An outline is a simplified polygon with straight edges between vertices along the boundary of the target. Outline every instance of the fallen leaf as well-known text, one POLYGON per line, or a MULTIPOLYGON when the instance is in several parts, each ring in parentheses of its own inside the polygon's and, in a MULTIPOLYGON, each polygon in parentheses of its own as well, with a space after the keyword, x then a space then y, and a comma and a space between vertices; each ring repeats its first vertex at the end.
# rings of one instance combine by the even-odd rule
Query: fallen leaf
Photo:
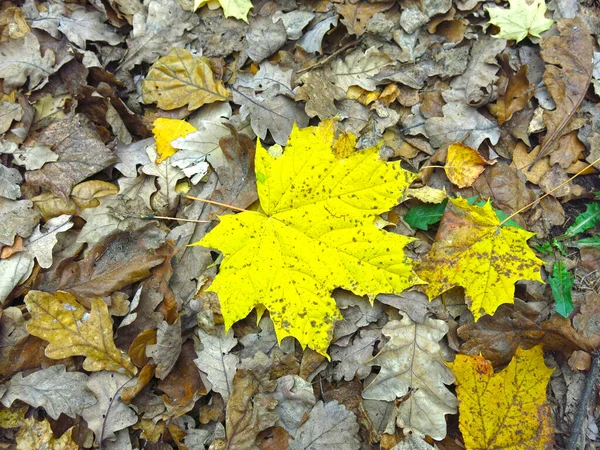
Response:
POLYGON ((548 283, 550 284, 555 302, 555 310, 562 316, 568 318, 573 310, 572 292, 574 283, 574 275, 569 272, 561 261, 556 261, 553 266, 553 271, 548 278, 548 283))
POLYGON ((535 92, 534 86, 531 86, 527 77, 528 71, 528 65, 522 65, 515 74, 513 73, 507 54, 502 54, 499 58, 500 67, 507 78, 507 86, 502 96, 500 96, 495 104, 490 104, 489 109, 497 118, 500 125, 512 118, 513 114, 524 109, 535 92))
POLYGON ((600 222, 600 202, 596 201, 597 202, 587 203, 585 211, 577 216, 573 224, 569 226, 565 232, 566 236, 573 237, 596 226, 596 224, 600 222))
POLYGON ((436 236, 436 241, 418 268, 418 275, 429 283, 424 290, 431 299, 456 286, 462 286, 465 290, 466 301, 476 321, 484 314, 493 315, 500 304, 514 302, 514 283, 519 280, 531 280, 543 282, 539 271, 542 264, 527 244, 527 240, 535 234, 522 229, 506 226, 500 226, 500 221, 488 201, 483 207, 471 205, 463 198, 450 199, 436 236))
MULTIPOLYGON (((218 2, 222 8, 224 13, 225 17, 233 17, 240 20, 247 21, 248 12, 253 6, 251 0, 218 0, 218 2)), ((211 0, 194 0, 194 11, 206 4, 211 2, 211 0)))
POLYGON ((303 48, 308 53, 323 53, 322 48, 322 42, 326 34, 329 33, 331 27, 336 27, 338 23, 338 14, 330 15, 317 23, 299 39, 297 44, 303 48))
POLYGON ((282 157, 274 158, 259 144, 255 163, 258 189, 263 212, 247 211, 237 215, 223 216, 219 225, 195 245, 217 248, 225 255, 220 271, 209 290, 218 293, 226 329, 249 314, 256 305, 264 305, 270 312, 279 340, 292 336, 325 356, 335 322, 342 317, 329 293, 336 287, 346 288, 360 295, 368 294, 374 296, 381 292, 399 292, 420 281, 412 271, 410 262, 401 250, 411 239, 374 228, 375 216, 393 206, 415 176, 400 168, 399 162, 382 163, 376 146, 341 160, 336 159, 331 149, 334 137, 332 122, 322 122, 318 128, 294 129, 282 157), (296 167, 294 162, 300 155, 306 163, 296 167), (376 184, 368 178, 378 173, 376 184), (256 235, 262 238, 255 242, 256 235))
POLYGON ((360 447, 360 443, 357 437, 359 426, 354 414, 334 400, 326 403, 318 401, 310 413, 308 420, 301 425, 298 429, 295 438, 289 440, 289 445, 291 450, 303 450, 308 449, 323 450, 335 448, 336 444, 343 443, 344 450, 358 450, 360 447))
POLYGON ((345 91, 333 83, 333 75, 330 69, 313 70, 303 75, 297 80, 302 84, 296 88, 296 101, 302 100, 306 101, 305 112, 310 117, 318 116, 320 120, 331 119, 336 115, 338 110, 335 104, 335 100, 341 100, 345 98, 345 91))
POLYGON ((334 379, 337 381, 343 380, 350 381, 356 377, 360 379, 364 379, 371 373, 371 367, 365 363, 373 356, 374 347, 376 343, 381 337, 381 332, 378 330, 360 330, 351 343, 346 346, 341 347, 334 344, 331 348, 331 356, 333 361, 338 363, 334 368, 334 379))
POLYGON ((157 103, 158 107, 165 110, 170 110, 186 106, 190 111, 197 109, 203 105, 219 101, 228 101, 229 93, 220 80, 215 81, 210 62, 206 57, 194 57, 189 51, 182 48, 173 48, 169 54, 161 58, 153 64, 142 84, 142 95, 145 103, 157 103))
POLYGON ((600 335, 600 295, 590 291, 585 297, 585 302, 581 308, 580 313, 573 318, 573 326, 587 338, 600 335))
POLYGON ((456 414, 457 400, 445 385, 451 384, 454 380, 452 373, 446 366, 440 355, 440 347, 438 343, 448 331, 448 327, 443 321, 430 318, 426 318, 423 324, 417 324, 405 315, 400 321, 392 320, 385 325, 382 332, 389 339, 379 354, 372 359, 370 364, 382 367, 379 373, 365 388, 362 395, 366 399, 393 401, 404 396, 408 396, 399 406, 397 425, 420 436, 428 435, 437 440, 446 436, 446 414, 456 414))
POLYGON ((504 370, 495 374, 491 363, 481 356, 465 356, 459 354, 454 362, 449 365, 456 376, 459 407, 460 428, 467 449, 500 448, 520 448, 543 449, 552 445, 553 434, 552 419, 550 408, 546 400, 546 388, 553 370, 546 367, 541 346, 527 350, 517 349, 515 356, 504 370))
POLYGON ((10 142, 0 143, 0 153, 13 154, 13 162, 18 165, 23 166, 28 170, 34 170, 39 169, 47 162, 52 162, 57 160, 58 156, 52 151, 50 146, 46 145, 25 146, 25 145, 20 148, 17 144, 10 142))
POLYGON ((494 7, 485 7, 490 16, 489 23, 500 27, 500 32, 493 37, 515 40, 517 43, 529 36, 540 38, 540 33, 550 29, 554 22, 550 19, 545 18, 545 14, 547 10, 545 0, 509 0, 509 9, 494 7))
POLYGON ((158 154, 158 158, 155 159, 156 164, 160 164, 177 152, 177 149, 172 146, 172 141, 186 136, 196 131, 196 128, 187 122, 182 120, 163 118, 157 118, 153 124, 153 132, 156 143, 156 150, 158 154))
POLYGON ((23 373, 18 373, 5 385, 7 389, 0 400, 4 406, 10 407, 15 400, 20 400, 34 407, 42 407, 49 416, 57 420, 62 413, 72 418, 81 414, 84 409, 96 403, 96 399, 86 386, 88 379, 86 374, 78 372, 67 372, 64 365, 59 364, 33 373, 23 378, 23 373))
POLYGON ((21 175, 17 169, 13 168, 9 168, 0 163, 0 196, 10 200, 15 200, 22 196, 21 195, 20 185, 22 181, 21 175))
POLYGON ((114 346, 112 325, 106 303, 98 298, 91 299, 92 308, 89 313, 80 304, 76 302, 73 296, 65 292, 58 292, 53 294, 37 291, 30 291, 25 298, 25 303, 32 316, 31 320, 27 324, 28 332, 49 342, 44 353, 49 357, 55 359, 79 355, 85 356, 83 368, 89 371, 111 370, 130 374, 136 374, 137 370, 128 356, 114 346))
POLYGON ((30 237, 26 240, 25 244, 27 248, 27 252, 32 256, 30 257, 37 259, 40 267, 48 269, 52 266, 53 257, 52 255, 54 247, 58 241, 57 235, 71 229, 73 222, 71 222, 71 216, 67 215, 62 215, 48 220, 44 226, 44 231, 40 230, 39 224, 34 230, 30 237))
POLYGON ((230 353, 233 348, 237 345, 237 340, 233 337, 233 333, 230 329, 226 335, 222 329, 218 329, 219 335, 213 335, 209 334, 202 329, 198 329, 198 334, 200 341, 196 349, 198 357, 194 361, 199 370, 205 373, 212 386, 212 390, 221 394, 221 395, 226 404, 233 390, 233 380, 239 360, 237 356, 230 353))
POLYGON ((161 380, 165 379, 175 365, 181 351, 182 345, 181 321, 178 318, 172 325, 164 321, 159 324, 157 335, 157 340, 155 344, 151 344, 146 347, 146 355, 151 358, 156 367, 156 377, 161 380))
POLYGON ((122 388, 131 380, 130 376, 125 375, 113 372, 102 371, 90 375, 87 385, 88 389, 93 393, 98 400, 96 404, 86 409, 82 412, 82 416, 85 420, 89 428, 94 432, 96 443, 101 444, 107 440, 111 441, 115 439, 115 433, 133 425, 139 420, 134 410, 129 407, 122 402, 121 397, 122 388))
POLYGON ((390 57, 376 48, 372 47, 364 51, 356 50, 344 59, 336 59, 332 65, 333 74, 335 75, 336 85, 345 91, 351 86, 358 86, 368 91, 372 91, 376 89, 377 81, 374 77, 385 67, 392 64, 390 57))
POLYGON ((341 22, 346 26, 348 33, 361 36, 366 30, 370 20, 375 14, 386 11, 392 7, 394 3, 366 3, 361 2, 353 4, 347 4, 335 5, 338 12, 342 17, 341 22))
POLYGON ((285 375, 277 379, 277 387, 273 396, 277 403, 275 410, 279 417, 279 424, 294 437, 298 429, 304 421, 305 415, 308 415, 317 402, 313 391, 312 384, 296 375, 285 375))
POLYGON ((485 170, 484 165, 490 164, 474 149, 462 144, 453 144, 448 147, 446 162, 444 168, 449 180, 454 184, 460 188, 468 187, 472 185, 479 176, 485 170))
MULTIPOLYGON (((186 176, 179 168, 173 166, 166 160, 159 163, 155 162, 160 159, 154 147, 147 147, 147 152, 150 162, 142 167, 142 173, 156 177, 155 182, 158 186, 158 191, 149 197, 151 209, 158 215, 163 215, 167 216, 172 215, 179 203, 179 198, 180 194, 176 191, 176 186, 179 180, 186 176)), ((151 182, 150 187, 153 187, 151 182)))
POLYGON ((15 437, 17 450, 39 449, 58 450, 77 450, 81 447, 73 440, 72 434, 74 429, 72 426, 58 438, 55 438, 50 423, 46 419, 39 421, 32 416, 21 421, 19 430, 15 437))
POLYGON ((254 62, 259 63, 272 55, 286 43, 287 39, 287 35, 283 21, 278 21, 274 22, 270 16, 264 17, 259 16, 252 20, 250 29, 246 35, 246 39, 248 44, 247 51, 248 55, 254 62))

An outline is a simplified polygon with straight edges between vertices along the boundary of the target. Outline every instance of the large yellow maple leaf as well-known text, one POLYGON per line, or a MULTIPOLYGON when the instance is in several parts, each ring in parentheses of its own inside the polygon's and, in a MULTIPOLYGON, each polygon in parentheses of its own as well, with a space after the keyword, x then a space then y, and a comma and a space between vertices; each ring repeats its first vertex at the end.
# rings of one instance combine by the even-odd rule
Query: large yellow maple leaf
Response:
POLYGON ((466 299, 476 321, 484 314, 492 315, 501 304, 514 302, 514 282, 521 280, 533 280, 543 282, 540 275, 541 260, 537 258, 526 241, 535 234, 516 227, 501 226, 497 216, 489 202, 483 206, 470 205, 465 198, 450 199, 436 236, 436 241, 431 250, 420 264, 418 270, 419 276, 429 283, 425 288, 427 295, 431 299, 456 286, 462 286, 465 290, 466 299))
POLYGON ((456 390, 459 401, 459 425, 467 450, 482 449, 541 449, 551 448, 553 429, 550 408, 546 401, 546 388, 553 370, 545 366, 542 346, 537 346, 529 350, 518 348, 512 360, 504 370, 495 374, 491 363, 481 356, 458 355, 453 363, 449 364, 456 377, 456 390))
POLYGON ((222 222, 196 244, 220 250, 224 256, 220 270, 209 290, 218 293, 226 329, 245 317, 256 307, 269 309, 279 341, 287 336, 294 336, 300 343, 326 355, 335 321, 342 318, 331 293, 334 288, 340 287, 371 298, 380 293, 398 293, 420 281, 412 269, 412 262, 404 254, 403 247, 414 239, 384 231, 378 227, 378 215, 392 208, 416 176, 400 167, 400 162, 385 163, 379 157, 379 147, 372 147, 339 159, 333 152, 334 134, 332 121, 323 121, 320 126, 301 129, 294 127, 282 157, 273 157, 257 142, 255 169, 261 210, 220 217, 222 222))
POLYGON ((547 10, 545 0, 509 0, 510 9, 506 9, 497 7, 485 7, 491 17, 489 23, 498 26, 501 31, 493 37, 515 40, 517 43, 527 37, 528 35, 539 38, 541 33, 551 28, 553 20, 545 18, 545 14, 547 10))

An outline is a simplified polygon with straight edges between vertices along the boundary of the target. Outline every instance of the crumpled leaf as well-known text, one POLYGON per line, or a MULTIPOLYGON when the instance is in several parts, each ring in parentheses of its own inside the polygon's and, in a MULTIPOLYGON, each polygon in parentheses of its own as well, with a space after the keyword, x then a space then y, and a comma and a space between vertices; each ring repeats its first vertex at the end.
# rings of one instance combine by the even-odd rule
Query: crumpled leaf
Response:
POLYGON ((178 318, 172 325, 165 321, 160 323, 157 332, 157 340, 156 344, 146 346, 146 355, 152 358, 154 364, 156 364, 155 374, 158 379, 164 380, 174 367, 181 352, 182 344, 181 322, 178 318))
POLYGON ((531 36, 539 38, 541 33, 551 28, 554 20, 545 18, 545 14, 547 10, 545 0, 509 0, 509 9, 494 7, 485 7, 490 16, 489 23, 500 27, 500 32, 493 37, 515 40, 517 43, 529 36, 531 36))
POLYGON ((322 122, 318 128, 294 129, 282 157, 274 158, 259 143, 256 158, 256 176, 262 212, 246 211, 238 215, 222 216, 220 224, 195 245, 216 248, 225 254, 219 272, 209 290, 218 293, 226 329, 249 314, 254 307, 262 305, 268 309, 279 340, 292 335, 303 345, 325 355, 335 322, 342 317, 329 293, 336 287, 342 287, 358 294, 374 296, 382 292, 399 292, 420 281, 412 271, 410 262, 401 249, 412 239, 383 231, 374 226, 376 216, 392 207, 415 176, 400 167, 399 162, 385 163, 380 160, 378 148, 373 147, 340 160, 332 152, 334 134, 332 122, 322 122), (298 166, 299 157, 304 163, 298 166))
POLYGON ((0 259, 0 301, 4 301, 15 287, 26 281, 31 274, 34 267, 34 260, 22 253, 16 253, 5 259, 0 259))
POLYGON ((311 383, 296 375, 285 375, 277 379, 277 388, 273 396, 277 403, 275 410, 279 417, 279 424, 289 432, 294 437, 298 428, 303 422, 305 415, 309 413, 316 403, 315 395, 311 383))
POLYGON ((346 346, 341 347, 334 344, 331 348, 331 356, 333 361, 338 361, 338 363, 334 368, 333 374, 336 381, 344 380, 350 381, 355 377, 362 379, 366 378, 371 372, 371 367, 365 363, 372 357, 375 344, 381 337, 381 330, 373 330, 367 329, 365 330, 360 330, 351 343, 346 346))
POLYGON ((6 384, 7 390, 0 399, 4 406, 10 407, 15 400, 20 400, 34 407, 42 407, 51 418, 58 420, 61 413, 75 419, 86 408, 96 403, 96 399, 86 386, 89 376, 80 372, 67 372, 65 365, 59 364, 33 373, 23 378, 23 373, 18 373, 6 384))
POLYGON ((12 142, 6 142, 4 143, 0 143, 0 153, 12 154, 14 158, 13 161, 16 165, 25 166, 26 170, 33 170, 40 169, 46 162, 50 162, 58 160, 58 156, 52 151, 50 146, 44 144, 32 146, 22 146, 21 148, 16 144, 12 142))
POLYGON ((14 201, 0 197, 0 244, 12 246, 16 235, 25 238, 30 236, 35 226, 39 223, 40 215, 38 211, 32 208, 33 204, 30 200, 22 200, 14 201))
POLYGON ((377 356, 372 359, 370 364, 380 366, 381 370, 372 382, 366 386, 362 394, 363 398, 367 399, 393 401, 408 394, 408 398, 400 404, 397 421, 399 426, 420 436, 428 435, 437 440, 443 439, 446 435, 446 414, 456 414, 457 400, 445 385, 450 384, 454 381, 454 377, 441 358, 439 342, 448 331, 448 325, 443 321, 430 318, 426 318, 423 324, 417 324, 406 315, 399 321, 394 319, 385 325, 382 331, 389 340, 377 356))
POLYGON ((22 181, 21 175, 17 169, 13 168, 9 168, 0 163, 0 196, 10 200, 14 200, 18 199, 21 195, 20 185, 22 181))
POLYGON ((326 68, 325 69, 310 71, 302 75, 298 80, 302 84, 295 89, 297 101, 302 100, 306 101, 305 112, 310 117, 318 116, 320 120, 331 119, 337 114, 338 110, 334 102, 345 98, 345 91, 333 83, 333 76, 330 69, 326 68))
POLYGON ((278 21, 274 22, 270 16, 253 18, 250 29, 246 36, 247 46, 247 51, 248 55, 254 62, 259 63, 272 55, 286 43, 287 39, 287 35, 283 21, 278 21))
POLYGON ((138 420, 137 414, 129 407, 122 402, 121 397, 122 387, 132 378, 122 374, 104 371, 91 374, 87 384, 88 389, 91 390, 98 400, 98 402, 83 411, 82 416, 85 420, 89 428, 94 432, 97 444, 102 441, 115 439, 115 432, 122 430, 135 424, 138 420))
POLYGON ((368 91, 372 91, 376 89, 377 81, 374 77, 385 67, 392 64, 391 58, 373 46, 364 52, 359 50, 354 51, 344 59, 337 59, 331 64, 336 81, 336 85, 345 91, 351 86, 358 86, 368 91))
POLYGON ((488 119, 482 115, 474 108, 468 106, 462 103, 455 102, 445 104, 442 109, 443 113, 443 117, 433 117, 425 121, 425 130, 432 146, 438 148, 458 142, 473 148, 477 149, 485 139, 489 139, 491 144, 496 144, 500 137, 500 130, 497 123, 488 119))
POLYGON ((48 77, 54 73, 55 55, 52 50, 47 49, 41 55, 40 45, 38 40, 33 33, 27 32, 22 38, 9 40, 0 43, 0 78, 3 79, 3 87, 6 92, 23 86, 29 78, 28 89, 31 90, 38 89, 42 87, 47 83, 48 77))
POLYGON ((15 437, 17 444, 16 446, 17 450, 42 449, 55 450, 77 450, 81 448, 77 443, 73 441, 72 435, 74 427, 70 428, 59 437, 61 438, 55 438, 50 423, 46 419, 39 421, 32 417, 22 419, 18 432, 15 437))
POLYGON ((336 13, 327 17, 320 21, 309 30, 298 40, 297 44, 303 48, 308 53, 318 53, 322 54, 322 42, 325 36, 330 30, 331 26, 336 27, 338 22, 338 17, 336 13))
POLYGON ((476 150, 465 145, 457 143, 452 145, 448 148, 446 162, 444 169, 450 181, 460 188, 470 187, 484 170, 484 165, 489 164, 476 150))
MULTIPOLYGON (((231 17, 248 22, 247 17, 250 10, 253 6, 251 0, 217 0, 220 6, 222 7, 225 17, 231 17)), ((194 11, 208 3, 214 2, 214 0, 194 0, 194 11)))
POLYGON ((226 404, 233 390, 233 380, 239 360, 238 356, 228 353, 237 345, 237 341, 233 336, 232 330, 225 334, 222 329, 219 329, 219 335, 212 335, 199 328, 197 333, 200 339, 199 346, 195 349, 198 356, 194 361, 199 370, 207 374, 208 379, 212 385, 212 390, 221 394, 226 404))
POLYGON ((528 350, 517 349, 515 356, 507 367, 499 373, 495 373, 491 363, 480 356, 467 356, 458 354, 455 361, 449 365, 456 376, 457 394, 460 401, 459 410, 460 427, 467 449, 512 448, 545 449, 552 445, 553 431, 551 411, 546 399, 546 388, 553 370, 545 366, 541 345, 528 350))
POLYGON ((20 104, 16 102, 2 101, 0 104, 0 110, 2 111, 2 115, 0 115, 0 133, 5 133, 10 127, 13 121, 17 121, 21 119, 23 115, 23 110, 20 104))
POLYGON ((321 450, 358 450, 360 447, 360 443, 357 437, 359 426, 354 414, 335 400, 325 403, 319 400, 310 413, 308 420, 301 425, 298 429, 294 439, 290 438, 289 444, 290 450, 304 450, 308 449, 321 450))
POLYGON ((189 51, 182 48, 173 48, 169 54, 161 58, 153 64, 142 84, 142 95, 145 103, 157 103, 158 107, 165 110, 171 110, 187 105, 188 110, 195 110, 203 105, 219 101, 228 101, 229 93, 220 80, 215 81, 209 60, 204 57, 194 57, 189 51))
POLYGON ((89 371, 112 370, 131 375, 137 372, 128 355, 116 348, 114 344, 112 324, 106 303, 97 297, 91 300, 92 308, 89 313, 77 302, 73 296, 65 292, 58 292, 54 294, 37 291, 30 291, 25 298, 25 303, 32 316, 31 320, 27 324, 28 332, 49 342, 44 353, 50 358, 59 359, 79 355, 86 357, 83 364, 83 368, 89 371))
POLYGON ((335 5, 338 12, 342 17, 341 21, 346 27, 348 33, 360 36, 365 32, 370 21, 375 14, 386 11, 392 7, 394 3, 373 3, 360 2, 356 3, 340 4, 335 5))
POLYGON ((156 143, 156 150, 159 156, 155 159, 156 164, 160 164, 168 158, 174 155, 178 150, 171 145, 172 141, 186 136, 191 133, 195 132, 197 129, 187 122, 183 120, 164 118, 157 118, 153 124, 153 132, 156 143))
POLYGON ((514 302, 514 282, 521 280, 531 280, 543 282, 540 273, 542 262, 528 246, 527 240, 535 234, 522 229, 508 226, 500 226, 500 222, 489 201, 483 206, 469 205, 465 198, 450 198, 437 234, 435 243, 418 268, 418 275, 429 283, 424 289, 431 299, 456 286, 462 286, 465 290, 466 301, 476 321, 484 314, 493 315, 500 304, 514 302))
POLYGON ((142 172, 155 177, 159 188, 157 192, 150 197, 150 205, 154 211, 161 215, 170 215, 177 207, 179 200, 179 194, 175 189, 178 181, 186 176, 179 168, 173 166, 166 160, 160 163, 155 163, 159 158, 155 148, 152 146, 147 148, 147 152, 150 162, 142 167, 142 172))
POLYGON ((70 215, 62 215, 48 220, 44 226, 44 230, 40 231, 39 224, 25 243, 28 251, 32 257, 35 257, 42 268, 50 268, 53 260, 52 251, 57 241, 57 235, 70 229, 73 225, 70 215))
POLYGON ((517 112, 525 108, 536 90, 530 84, 527 76, 528 72, 528 65, 522 65, 515 74, 513 72, 509 62, 509 58, 507 54, 502 54, 499 58, 499 62, 503 72, 507 79, 506 89, 503 95, 499 97, 496 103, 489 105, 489 109, 497 118, 500 125, 509 120, 517 112))

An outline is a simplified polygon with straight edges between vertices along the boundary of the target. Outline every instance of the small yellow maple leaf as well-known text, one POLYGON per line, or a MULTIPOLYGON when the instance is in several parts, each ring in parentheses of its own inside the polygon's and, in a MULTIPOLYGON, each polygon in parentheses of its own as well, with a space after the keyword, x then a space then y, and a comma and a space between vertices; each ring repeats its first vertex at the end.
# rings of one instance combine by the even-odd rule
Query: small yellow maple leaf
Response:
POLYGON ((547 8, 544 0, 509 0, 510 9, 505 9, 497 7, 485 7, 490 15, 490 19, 489 23, 498 26, 501 31, 493 37, 515 40, 517 43, 526 38, 528 35, 539 38, 541 33, 551 28, 553 20, 545 18, 547 8))
POLYGON ((120 351, 114 344, 112 324, 106 303, 99 298, 92 299, 90 313, 76 301, 74 296, 65 292, 47 293, 39 291, 30 291, 25 298, 25 303, 32 317, 27 323, 27 330, 30 334, 50 342, 45 350, 46 356, 53 359, 60 359, 72 356, 86 356, 83 365, 84 369, 90 371, 109 370, 127 374, 131 376, 135 374, 137 370, 126 353, 120 351))
POLYGON ((171 110, 187 105, 188 110, 195 110, 205 104, 228 100, 230 94, 220 80, 215 82, 210 60, 205 57, 195 57, 188 50, 181 48, 173 48, 167 56, 162 57, 152 65, 142 85, 142 94, 144 103, 157 103, 158 107, 164 110, 171 110))
POLYGON ((541 344, 529 350, 518 348, 512 360, 504 370, 495 374, 491 363, 481 356, 468 356, 459 354, 453 363, 448 364, 456 377, 456 390, 459 401, 459 425, 467 449, 545 449, 551 447, 553 432, 550 408, 546 401, 546 388, 553 370, 545 365, 541 344))
POLYGON ((352 153, 345 158, 337 158, 333 151, 334 132, 332 121, 324 121, 319 126, 302 129, 294 128, 281 157, 273 157, 258 141, 255 168, 261 210, 220 217, 222 222, 200 241, 194 244, 219 249, 224 255, 220 270, 209 290, 218 293, 226 328, 247 316, 253 308, 263 306, 269 311, 279 340, 292 335, 303 345, 325 355, 332 335, 334 323, 342 317, 330 292, 335 288, 340 287, 371 298, 382 292, 398 293, 410 286, 421 282, 412 269, 412 264, 401 249, 414 239, 385 231, 375 226, 377 217, 393 207, 416 176, 402 169, 399 162, 384 163, 379 156, 379 146, 352 153))
POLYGON ((484 166, 489 164, 476 150, 468 146, 458 143, 449 146, 445 166, 445 171, 449 180, 454 184, 460 188, 470 187, 484 170, 484 166))
POLYGON ((420 264, 417 271, 420 277, 429 283, 425 288, 427 295, 431 299, 456 286, 462 286, 465 290, 466 299, 476 321, 484 314, 492 315, 502 303, 514 303, 514 282, 521 280, 533 280, 543 282, 540 275, 541 261, 528 246, 527 240, 535 234, 516 227, 500 226, 500 221, 489 202, 483 206, 470 205, 464 198, 450 198, 436 236, 436 241, 431 250, 420 264))
POLYGON ((196 128, 187 122, 183 120, 164 118, 157 118, 153 124, 153 132, 155 139, 158 156, 155 161, 158 165, 177 152, 177 149, 172 146, 171 142, 179 138, 183 137, 197 130, 196 128))
POLYGON ((248 22, 247 16, 249 11, 253 6, 251 0, 194 0, 194 11, 203 6, 208 5, 210 9, 216 9, 217 5, 221 6, 224 12, 225 17, 231 17, 248 22))

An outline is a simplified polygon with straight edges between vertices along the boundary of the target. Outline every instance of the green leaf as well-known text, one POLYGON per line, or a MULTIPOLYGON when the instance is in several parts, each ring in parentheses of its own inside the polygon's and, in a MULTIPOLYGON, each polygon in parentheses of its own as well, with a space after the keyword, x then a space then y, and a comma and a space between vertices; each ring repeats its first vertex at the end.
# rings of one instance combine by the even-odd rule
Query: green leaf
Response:
POLYGON ((600 203, 595 202, 588 204, 585 212, 581 214, 576 218, 574 223, 566 231, 565 235, 572 237, 576 235, 594 227, 600 220, 600 203))
POLYGON ((550 275, 548 280, 552 290, 553 296, 556 302, 555 307, 556 311, 563 317, 568 317, 573 310, 572 296, 572 292, 574 281, 574 277, 565 267, 561 260, 554 263, 553 270, 553 274, 550 275))
POLYGON ((443 215, 447 204, 447 200, 445 200, 441 203, 437 204, 421 204, 411 207, 407 214, 405 215, 404 219, 412 228, 427 231, 429 226, 439 222, 443 215))
POLYGON ((600 248, 600 236, 594 236, 587 238, 581 239, 570 244, 569 243, 569 247, 584 248, 582 247, 600 248))

